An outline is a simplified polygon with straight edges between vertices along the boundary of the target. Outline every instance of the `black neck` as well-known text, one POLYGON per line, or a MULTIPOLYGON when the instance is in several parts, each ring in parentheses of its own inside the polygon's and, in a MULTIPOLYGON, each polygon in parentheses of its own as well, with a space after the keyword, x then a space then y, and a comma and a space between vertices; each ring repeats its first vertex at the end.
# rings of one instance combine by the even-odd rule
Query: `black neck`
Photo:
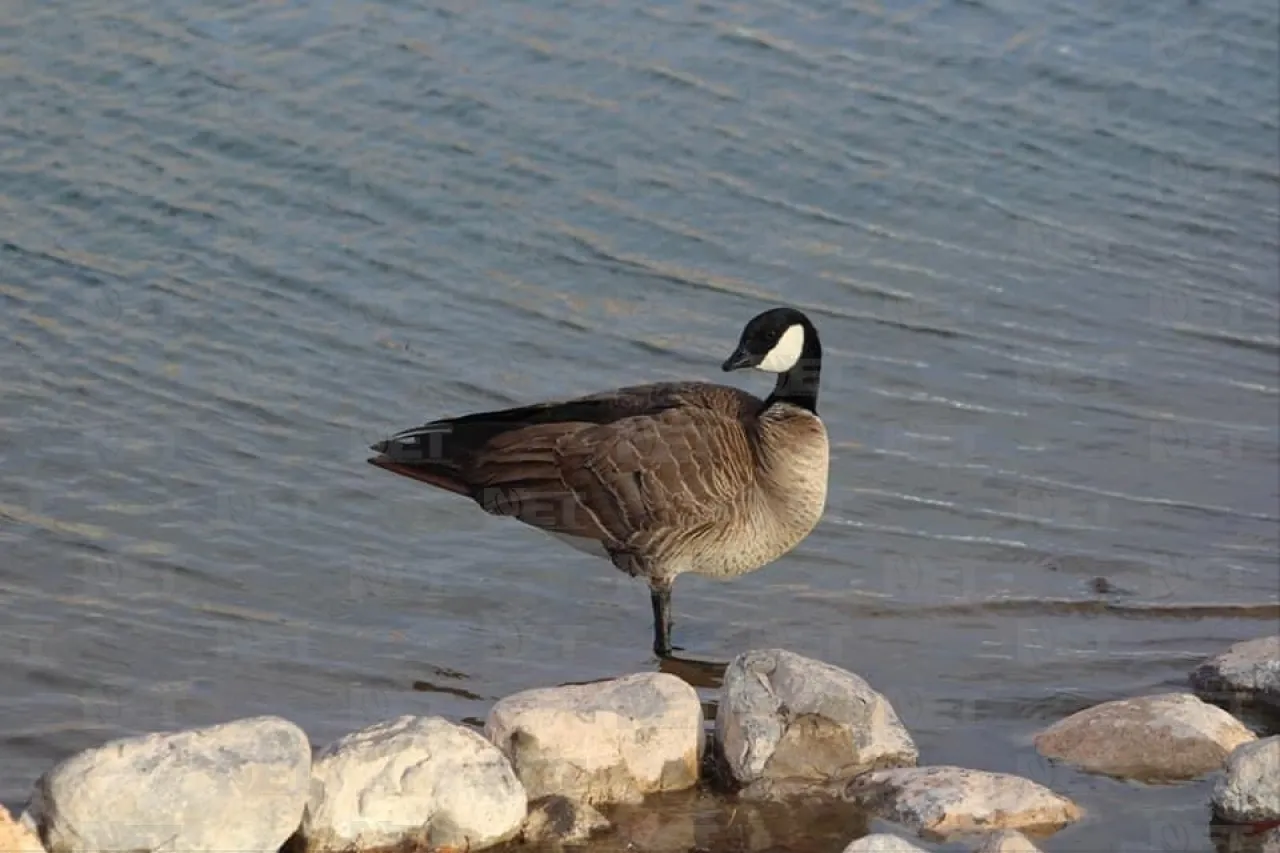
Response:
POLYGON ((821 370, 822 351, 816 330, 809 324, 805 322, 805 344, 800 358, 792 368, 784 373, 778 374, 774 390, 765 403, 766 408, 774 403, 785 402, 802 408, 816 414, 821 370))

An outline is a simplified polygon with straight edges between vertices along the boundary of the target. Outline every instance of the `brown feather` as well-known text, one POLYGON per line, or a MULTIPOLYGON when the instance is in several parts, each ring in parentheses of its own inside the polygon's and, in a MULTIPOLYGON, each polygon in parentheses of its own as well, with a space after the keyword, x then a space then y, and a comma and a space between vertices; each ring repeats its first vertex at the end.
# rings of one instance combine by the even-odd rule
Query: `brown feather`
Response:
POLYGON ((374 461, 380 467, 469 496, 492 514, 512 516, 547 531, 595 539, 611 550, 641 549, 648 538, 662 528, 713 523, 752 482, 751 466, 745 463, 713 473, 711 460, 720 454, 745 460, 755 458, 747 426, 763 404, 758 398, 732 387, 693 382, 673 382, 629 387, 565 401, 473 415, 437 422, 451 429, 441 441, 442 457, 414 465, 374 461))

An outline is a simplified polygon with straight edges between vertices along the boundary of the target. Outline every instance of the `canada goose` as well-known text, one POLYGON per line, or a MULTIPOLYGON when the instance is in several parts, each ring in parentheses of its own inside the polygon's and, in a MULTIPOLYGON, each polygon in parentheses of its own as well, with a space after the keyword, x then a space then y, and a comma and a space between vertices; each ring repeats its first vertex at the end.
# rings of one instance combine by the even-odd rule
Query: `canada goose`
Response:
POLYGON ((627 575, 644 577, 650 586, 654 623, 654 652, 662 659, 671 655, 671 591, 675 578, 686 571, 725 580, 760 568, 790 551, 814 529, 826 506, 829 449, 826 430, 816 411, 822 352, 816 328, 800 310, 781 306, 756 315, 745 325, 735 351, 721 364, 724 371, 753 368, 778 375, 772 394, 765 401, 737 388, 702 382, 666 382, 633 386, 587 396, 442 419, 403 431, 370 447, 380 455, 367 460, 375 466, 469 498, 493 515, 513 517, 609 560, 627 575))

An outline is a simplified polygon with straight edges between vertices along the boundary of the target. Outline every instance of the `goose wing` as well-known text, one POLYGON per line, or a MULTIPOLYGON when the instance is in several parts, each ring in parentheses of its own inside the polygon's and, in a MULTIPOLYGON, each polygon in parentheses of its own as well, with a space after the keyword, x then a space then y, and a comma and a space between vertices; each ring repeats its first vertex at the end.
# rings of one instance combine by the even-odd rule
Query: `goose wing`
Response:
POLYGON ((478 501, 491 513, 515 516, 526 523, 553 532, 596 539, 615 551, 642 548, 651 536, 715 524, 751 484, 756 453, 744 417, 752 417, 754 398, 733 388, 677 386, 654 396, 646 406, 630 397, 627 414, 606 423, 571 421, 533 424, 504 432, 488 440, 482 451, 471 456, 464 475, 478 501))

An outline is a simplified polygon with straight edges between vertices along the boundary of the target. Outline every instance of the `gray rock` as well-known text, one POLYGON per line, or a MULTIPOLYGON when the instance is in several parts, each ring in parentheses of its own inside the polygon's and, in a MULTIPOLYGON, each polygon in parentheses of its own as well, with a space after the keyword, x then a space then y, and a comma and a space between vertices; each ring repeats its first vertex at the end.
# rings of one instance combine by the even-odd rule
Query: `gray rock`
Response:
POLYGON ((1004 829, 1037 830, 1056 830, 1079 819, 1084 812, 1073 802, 1030 780, 1013 775, 974 770, 951 766, 933 766, 872 771, 856 778, 846 786, 846 797, 884 819, 939 836, 976 833, 1004 829))
POLYGON ((867 770, 915 765, 919 751, 889 702, 857 675, 831 665, 780 649, 748 651, 734 659, 726 669, 715 724, 716 745, 730 774, 747 798, 777 796, 808 789, 839 788, 845 781, 867 770))
POLYGON ((1280 709, 1280 634, 1237 643, 1222 653, 1203 662, 1190 675, 1190 683, 1195 692, 1203 698, 1215 701, 1230 701, 1240 698, 1252 699, 1280 709))
POLYGON ((593 835, 611 830, 611 823, 594 807, 584 803, 578 803, 561 796, 549 796, 532 803, 522 831, 522 840, 529 844, 580 844, 588 842, 593 835))
POLYGON ((925 849, 901 837, 885 833, 878 833, 865 836, 853 841, 844 848, 844 853, 929 853, 925 849))
POLYGON ((1271 829, 1262 836, 1260 840, 1260 848, 1259 853, 1280 853, 1280 827, 1276 827, 1271 829))
POLYGON ((1031 840, 1021 833, 1015 830, 1006 830, 1001 832, 989 835, 984 840, 976 853, 1042 853, 1031 840))
POLYGON ((1035 748, 1047 758, 1061 760, 1086 771, 1115 777, 1150 782, 1166 782, 1190 780, 1221 768, 1231 750, 1257 737, 1227 712, 1188 693, 1166 693, 1102 703, 1061 720, 1034 736, 1035 748))
POLYGON ((110 850, 151 851, 273 853, 297 830, 306 801, 312 749, 306 736, 296 725, 278 717, 263 716, 198 729, 123 738, 80 753, 58 764, 39 779, 23 821, 37 828, 50 853, 110 850))
POLYGON ((1235 823, 1253 823, 1280 819, 1280 734, 1243 744, 1232 752, 1227 760, 1226 773, 1216 782, 1212 795, 1214 812, 1225 821, 1235 823))
POLYGON ((582 803, 638 802, 650 793, 687 789, 697 783, 704 737, 702 705, 695 689, 678 677, 664 673, 640 673, 597 683, 528 690, 502 699, 491 708, 484 733, 508 757, 532 800, 556 794, 582 803))
POLYGON ((307 853, 325 853, 408 844, 424 845, 432 849, 450 847, 477 850, 508 840, 518 833, 527 813, 527 794, 504 755, 477 732, 439 717, 418 717, 405 715, 344 736, 325 748, 314 761, 310 794, 302 824, 302 839, 307 853))

